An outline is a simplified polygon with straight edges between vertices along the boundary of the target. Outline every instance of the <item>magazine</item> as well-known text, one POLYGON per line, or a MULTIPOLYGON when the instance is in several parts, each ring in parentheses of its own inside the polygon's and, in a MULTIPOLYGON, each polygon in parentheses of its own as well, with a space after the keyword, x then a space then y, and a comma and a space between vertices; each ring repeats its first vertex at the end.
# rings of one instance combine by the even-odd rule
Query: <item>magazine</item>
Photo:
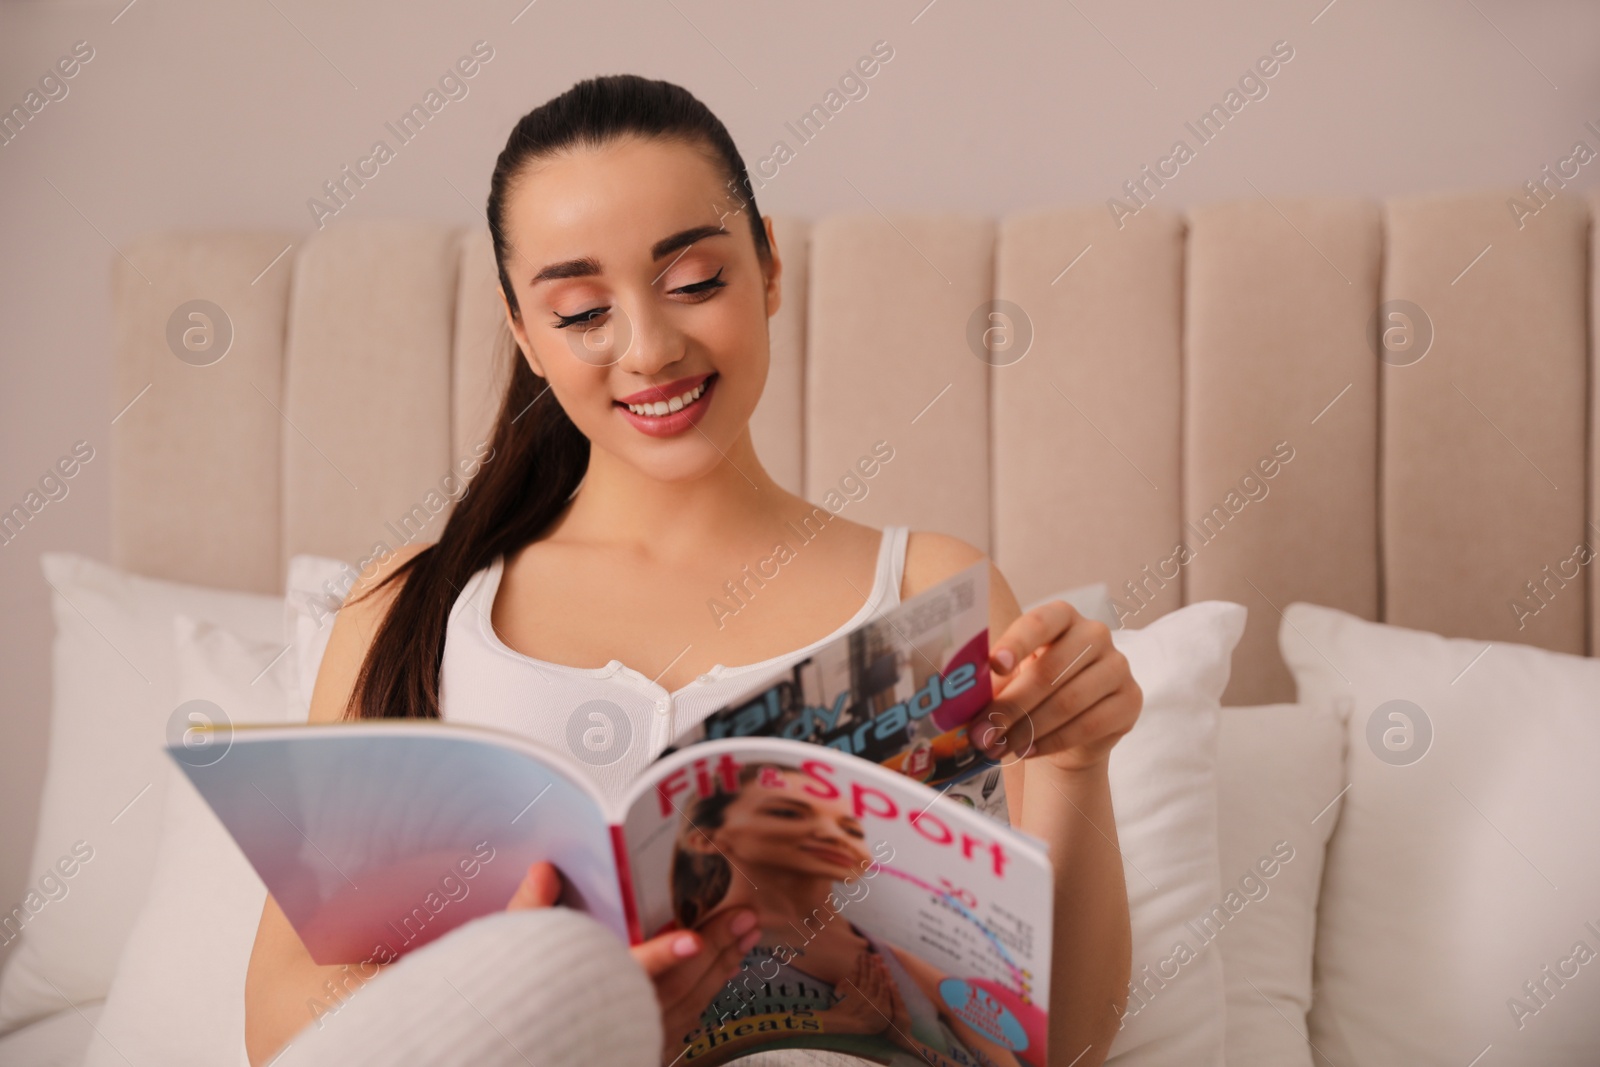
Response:
POLYGON ((890 767, 1004 823, 1010 823, 1000 766, 984 757, 969 738, 969 726, 979 734, 988 721, 978 716, 992 699, 988 657, 988 561, 979 561, 831 642, 778 675, 765 678, 676 738, 674 748, 722 737, 777 736, 825 745, 890 767))
POLYGON ((578 763, 518 735, 484 727, 416 719, 350 723, 234 727, 221 760, 183 769, 233 836, 318 964, 388 963, 473 918, 503 909, 533 861, 549 860, 563 873, 563 904, 585 911, 632 945, 671 929, 694 928, 722 909, 748 903, 761 913, 763 937, 684 1041, 683 1063, 718 1064, 772 1046, 829 1048, 897 1063, 1044 1065, 1053 872, 1043 844, 895 771, 828 747, 782 738, 723 738, 689 746, 654 763, 616 807, 611 807, 578 763))
POLYGON ((234 726, 200 746, 204 759, 189 758, 186 735, 167 750, 225 825, 319 965, 389 963, 474 918, 504 909, 532 862, 548 859, 563 873, 562 905, 582 909, 631 945, 746 904, 760 913, 762 937, 682 1042, 681 1061, 714 1066, 769 1047, 824 1047, 893 1064, 1044 1064, 1054 874, 1042 843, 1008 825, 999 766, 977 754, 967 735, 991 697, 987 655, 987 561, 863 624, 790 668, 765 677, 683 735, 621 796, 607 798, 576 759, 515 733, 440 720, 386 719, 289 726, 234 726))

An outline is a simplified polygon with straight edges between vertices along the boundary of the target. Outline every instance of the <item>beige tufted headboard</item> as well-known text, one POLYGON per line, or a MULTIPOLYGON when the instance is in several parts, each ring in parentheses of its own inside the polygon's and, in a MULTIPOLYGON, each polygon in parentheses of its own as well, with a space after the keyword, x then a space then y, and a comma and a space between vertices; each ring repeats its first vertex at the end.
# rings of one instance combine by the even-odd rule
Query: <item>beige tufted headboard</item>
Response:
MULTIPOLYGON (((1591 216, 1600 202, 1559 196, 1517 227, 1504 190, 1390 201, 1266 198, 1199 208, 1182 218, 1149 206, 1118 228, 1103 207, 1051 209, 994 220, 965 216, 774 218, 786 298, 772 322, 773 370, 754 425, 758 453, 778 481, 816 501, 882 438, 896 455, 843 514, 862 522, 945 530, 989 551, 1024 603, 1075 585, 1104 580, 1134 627, 1188 602, 1221 598, 1246 604, 1251 616, 1226 699, 1233 704, 1293 699, 1293 685, 1275 650, 1280 608, 1302 599, 1412 628, 1594 655, 1600 634, 1600 587, 1581 542, 1600 549, 1600 451, 1596 442, 1591 216), (1398 330, 1386 362, 1375 353, 1376 313, 1384 301, 1410 301, 1384 323, 1398 330)), ((113 538, 116 563, 155 576, 256 591, 281 591, 286 558, 305 551, 358 561, 406 539, 436 537, 445 481, 488 428, 499 369, 511 353, 483 228, 338 219, 320 234, 255 232, 158 233, 137 240, 115 264, 116 376, 114 433, 113 538), (167 337, 175 312, 196 299, 222 308, 233 335, 225 356, 177 359, 167 337)))

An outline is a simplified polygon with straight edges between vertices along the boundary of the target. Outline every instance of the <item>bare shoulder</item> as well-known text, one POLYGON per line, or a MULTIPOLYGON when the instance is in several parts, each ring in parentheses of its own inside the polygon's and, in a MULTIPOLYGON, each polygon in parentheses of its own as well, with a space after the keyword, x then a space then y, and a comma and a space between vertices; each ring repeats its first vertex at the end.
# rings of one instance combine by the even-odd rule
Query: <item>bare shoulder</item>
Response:
POLYGON ((902 582, 902 598, 909 598, 937 584, 958 571, 985 557, 984 553, 969 543, 959 538, 938 532, 913 530, 908 533, 902 582))
POLYGON ((375 563, 370 571, 363 571, 351 588, 333 621, 333 628, 314 684, 308 722, 327 722, 342 719, 366 655, 394 599, 405 581, 404 576, 382 585, 402 564, 431 545, 411 544, 402 547, 375 563))
MULTIPOLYGON (((960 538, 932 531, 911 531, 907 541, 901 591, 902 599, 906 599, 936 585, 950 576, 980 560, 988 558, 984 552, 960 538)), ((1021 612, 1008 582, 998 567, 990 561, 991 624, 998 622, 997 633, 1021 612)))

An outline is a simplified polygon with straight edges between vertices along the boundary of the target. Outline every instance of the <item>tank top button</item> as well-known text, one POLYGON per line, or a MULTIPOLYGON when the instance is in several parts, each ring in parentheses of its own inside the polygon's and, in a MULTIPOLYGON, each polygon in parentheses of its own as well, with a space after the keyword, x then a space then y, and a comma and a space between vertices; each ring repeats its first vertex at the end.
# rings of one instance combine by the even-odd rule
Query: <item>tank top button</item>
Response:
POLYGON ((658 714, 666 715, 670 708, 670 698, 664 697, 656 700, 656 709, 658 714))

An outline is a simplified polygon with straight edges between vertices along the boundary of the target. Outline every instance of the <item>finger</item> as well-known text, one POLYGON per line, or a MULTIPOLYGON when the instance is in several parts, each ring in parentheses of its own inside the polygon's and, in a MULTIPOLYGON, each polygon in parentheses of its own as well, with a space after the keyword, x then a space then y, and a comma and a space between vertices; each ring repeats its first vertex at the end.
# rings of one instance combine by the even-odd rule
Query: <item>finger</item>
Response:
POLYGON ((1121 664, 1108 657, 1096 661, 1074 675, 1057 689, 1051 692, 1021 720, 992 740, 991 755, 996 758, 1003 756, 1024 759, 1056 751, 1061 747, 1060 734, 1089 709, 1121 688, 1128 677, 1121 664), (1048 748, 1044 742, 1051 738, 1048 748))
MULTIPOLYGON (((739 977, 747 952, 758 942, 762 932, 755 927, 714 954, 704 954, 705 966, 697 975, 692 965, 681 968, 668 978, 668 983, 657 987, 664 1011, 700 1015, 720 992, 739 977)), ((756 989, 752 986, 737 992, 738 999, 744 1000, 754 995, 756 989)))
POLYGON ((705 948, 704 938, 692 931, 673 931, 648 940, 631 948, 633 955, 653 981, 672 969, 703 952, 705 948))
POLYGON ((903 1002, 899 986, 889 969, 887 958, 878 957, 877 961, 882 977, 885 1007, 891 1016, 897 1015, 903 1007, 903 1002))
MULTIPOLYGON (((862 992, 869 994, 877 977, 872 954, 868 952, 863 952, 857 957, 853 979, 856 985, 862 992)), ((872 1000, 870 995, 866 998, 872 1000)))
POLYGON ((561 896, 561 875, 552 863, 542 861, 531 864, 505 910, 524 910, 549 907, 561 896))
POLYGON ((863 1002, 878 1014, 887 1016, 890 1005, 885 981, 886 977, 874 956, 870 954, 864 954, 859 958, 853 992, 860 996, 863 1002))
POLYGON ((1080 615, 1071 605, 1059 599, 1046 602, 1020 615, 995 642, 990 651, 990 666, 997 674, 1006 675, 1035 650, 1055 640, 1080 615))
POLYGON ((1104 623, 1079 616, 1059 637, 1003 680, 983 714, 983 721, 991 736, 1003 735, 1019 720, 1072 678, 1100 659, 1121 659, 1121 653, 1114 648, 1109 629, 1104 623))
POLYGON ((1119 688, 1073 718, 1066 726, 1039 740, 1036 746, 1036 754, 1049 755, 1071 748, 1114 740, 1126 734, 1136 723, 1143 697, 1119 688))
POLYGON ((664 1006, 678 1001, 710 981, 720 986, 737 967, 745 952, 761 936, 754 911, 746 906, 717 912, 694 931, 703 945, 693 956, 680 958, 677 966, 663 969, 657 981, 657 992, 664 1006))
POLYGON ((890 995, 893 985, 881 958, 874 954, 870 960, 868 985, 864 987, 872 1004, 887 1013, 890 1003, 890 995))

